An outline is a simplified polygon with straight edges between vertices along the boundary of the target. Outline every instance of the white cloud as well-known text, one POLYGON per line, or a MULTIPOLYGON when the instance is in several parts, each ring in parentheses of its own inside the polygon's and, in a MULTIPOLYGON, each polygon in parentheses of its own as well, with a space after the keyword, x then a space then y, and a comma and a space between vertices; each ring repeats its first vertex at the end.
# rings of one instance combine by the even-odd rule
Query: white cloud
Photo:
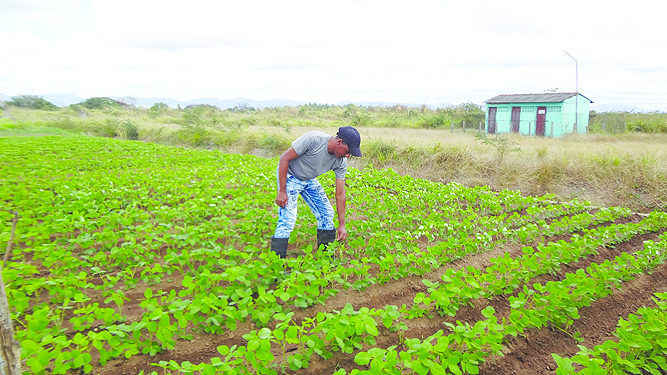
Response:
POLYGON ((500 93, 540 92, 556 86, 564 91, 575 91, 575 63, 564 51, 571 53, 579 62, 579 90, 599 104, 623 104, 667 110, 662 96, 667 92, 667 70, 663 63, 667 54, 667 45, 663 41, 661 12, 656 11, 654 2, 587 1, 567 0, 556 3, 537 3, 533 1, 396 1, 262 1, 212 2, 200 0, 186 2, 164 1, 5 1, 0 1, 0 22, 0 38, 5 55, 0 61, 2 76, 0 92, 13 93, 73 92, 82 95, 159 96, 185 100, 200 97, 271 99, 278 98, 331 103, 346 100, 434 102, 479 102, 500 93))

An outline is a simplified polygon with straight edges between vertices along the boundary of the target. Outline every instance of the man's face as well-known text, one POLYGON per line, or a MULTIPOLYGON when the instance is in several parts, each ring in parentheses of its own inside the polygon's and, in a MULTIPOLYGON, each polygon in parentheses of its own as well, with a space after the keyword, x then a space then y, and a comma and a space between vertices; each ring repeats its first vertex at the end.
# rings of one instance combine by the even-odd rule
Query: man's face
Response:
POLYGON ((334 148, 334 153, 338 159, 348 157, 350 156, 349 147, 347 144, 340 139, 338 139, 334 148))

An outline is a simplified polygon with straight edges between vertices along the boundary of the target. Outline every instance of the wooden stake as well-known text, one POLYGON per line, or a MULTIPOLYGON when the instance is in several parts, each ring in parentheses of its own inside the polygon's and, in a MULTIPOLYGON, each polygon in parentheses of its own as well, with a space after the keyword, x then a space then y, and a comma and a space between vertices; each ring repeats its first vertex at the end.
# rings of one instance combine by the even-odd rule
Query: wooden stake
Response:
MULTIPOLYGON (((1 270, 0 271, 0 374, 5 375, 21 375, 20 344, 14 339, 11 316, 8 305, 8 302, 1 270)), ((8 250, 4 257, 6 261, 11 250, 15 230, 18 217, 18 212, 14 212, 14 218, 8 246, 8 250)))
POLYGON ((4 256, 3 260, 4 264, 10 260, 13 243, 15 231, 18 219, 18 213, 19 212, 15 211, 13 212, 14 216, 12 223, 12 227, 10 235, 10 238, 7 246, 7 250, 4 256))

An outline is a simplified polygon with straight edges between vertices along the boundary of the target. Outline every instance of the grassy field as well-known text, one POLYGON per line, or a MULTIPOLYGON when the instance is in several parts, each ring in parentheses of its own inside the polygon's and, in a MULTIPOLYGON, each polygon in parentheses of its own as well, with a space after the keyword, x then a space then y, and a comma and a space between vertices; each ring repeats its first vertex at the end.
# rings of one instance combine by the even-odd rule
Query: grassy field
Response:
POLYGON ((0 120, 0 135, 31 135, 72 133, 128 139, 171 145, 215 149, 227 152, 271 157, 281 154, 295 138, 310 130, 317 129, 333 135, 339 126, 352 125, 360 129, 364 158, 351 160, 351 164, 358 167, 370 165, 380 168, 391 168, 400 174, 444 182, 457 182, 469 187, 486 185, 495 190, 512 189, 531 195, 555 194, 563 199, 577 198, 587 200, 598 206, 625 206, 641 212, 667 209, 667 134, 659 132, 666 116, 662 114, 626 114, 602 113, 591 116, 591 129, 599 132, 581 136, 569 136, 557 139, 517 136, 501 136, 505 144, 493 138, 485 144, 477 136, 477 126, 462 132, 462 122, 477 123, 483 112, 474 105, 438 110, 396 107, 388 108, 334 107, 312 105, 261 110, 241 109, 222 111, 207 106, 180 110, 167 108, 114 108, 90 109, 74 106, 54 111, 45 111, 11 107, 11 119, 0 120), (621 128, 623 133, 608 134, 621 128), (605 133, 601 132, 603 122, 607 128, 605 133))

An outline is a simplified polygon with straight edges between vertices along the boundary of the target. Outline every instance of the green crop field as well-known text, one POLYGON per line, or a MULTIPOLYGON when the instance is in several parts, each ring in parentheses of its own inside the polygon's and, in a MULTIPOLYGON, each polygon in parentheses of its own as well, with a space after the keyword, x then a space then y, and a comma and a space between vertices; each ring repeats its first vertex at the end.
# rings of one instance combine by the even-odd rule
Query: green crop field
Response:
MULTIPOLYGON (((553 195, 534 197, 511 191, 433 182, 370 167, 348 170, 348 242, 333 244, 329 252, 315 248, 315 221, 303 205, 284 261, 268 249, 277 218, 275 168, 278 159, 83 136, 0 137, 0 243, 3 253, 10 235, 14 210, 19 214, 15 245, 2 271, 24 372, 30 374, 418 374, 658 373, 667 371, 667 266, 667 213, 636 214, 623 207, 596 208, 584 201, 560 201, 553 195)), ((330 172, 319 179, 332 198, 334 177, 330 172)))

